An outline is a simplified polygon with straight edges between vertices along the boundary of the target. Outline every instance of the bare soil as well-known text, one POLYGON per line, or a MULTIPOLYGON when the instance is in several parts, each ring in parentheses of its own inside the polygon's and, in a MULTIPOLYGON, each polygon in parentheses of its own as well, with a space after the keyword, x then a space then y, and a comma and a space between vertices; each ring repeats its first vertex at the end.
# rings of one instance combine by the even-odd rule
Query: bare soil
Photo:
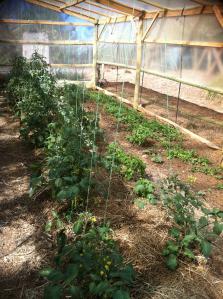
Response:
POLYGON ((8 299, 9 298, 39 298, 43 288, 42 287, 43 282, 39 279, 38 272, 47 259, 48 252, 52 250, 52 244, 43 231, 43 227, 46 221, 50 203, 31 200, 28 195, 30 175, 29 165, 35 161, 33 152, 27 145, 23 144, 19 137, 19 122, 13 116, 7 105, 5 98, 1 96, 0 99, 0 241, 0 298, 8 299))

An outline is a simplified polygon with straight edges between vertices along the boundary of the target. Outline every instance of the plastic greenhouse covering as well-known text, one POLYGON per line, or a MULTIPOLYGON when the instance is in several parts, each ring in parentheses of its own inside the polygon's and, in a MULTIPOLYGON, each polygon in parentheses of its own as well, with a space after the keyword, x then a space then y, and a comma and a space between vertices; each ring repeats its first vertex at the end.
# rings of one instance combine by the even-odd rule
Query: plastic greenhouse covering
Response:
POLYGON ((86 26, 87 22, 65 14, 56 12, 32 5, 22 0, 16 1, 11 1, 0 2, 0 19, 33 20, 41 20, 65 22, 71 23, 70 26, 45 24, 22 24, 0 23, 0 30, 1 41, 0 46, 0 72, 5 73, 10 69, 5 66, 10 66, 15 56, 22 55, 29 58, 35 50, 45 57, 48 63, 52 65, 52 71, 57 74, 60 79, 85 80, 89 80, 89 76, 92 72, 92 68, 89 67, 93 60, 93 45, 89 44, 79 45, 65 44, 74 41, 87 43, 86 42, 92 43, 94 34, 94 30, 93 26, 86 26), (87 64, 86 69, 83 67, 71 67, 72 64, 87 64), (84 22, 85 26, 73 26, 72 23, 79 23, 84 22), (44 41, 46 44, 38 44, 44 41))

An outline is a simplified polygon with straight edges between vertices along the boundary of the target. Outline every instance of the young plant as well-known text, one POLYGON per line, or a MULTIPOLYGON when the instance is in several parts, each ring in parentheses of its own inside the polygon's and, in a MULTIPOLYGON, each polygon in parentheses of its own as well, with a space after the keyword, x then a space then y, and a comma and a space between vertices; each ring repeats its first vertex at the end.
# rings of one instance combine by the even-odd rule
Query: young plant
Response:
POLYGON ((73 230, 73 236, 69 239, 63 230, 58 235, 58 253, 55 259, 55 267, 43 269, 40 274, 48 280, 49 284, 45 289, 44 298, 51 299, 64 298, 68 296, 72 298, 86 299, 95 298, 130 299, 129 288, 133 282, 134 278, 134 271, 131 265, 125 265, 115 242, 112 237, 112 232, 108 225, 97 225, 95 217, 88 213, 84 213, 79 216, 78 220, 74 223, 73 230))
POLYGON ((173 225, 169 232, 171 240, 167 241, 163 254, 166 258, 167 267, 172 270, 176 269, 178 265, 178 259, 183 257, 190 260, 196 260, 196 256, 200 251, 206 258, 210 256, 213 242, 223 230, 223 212, 218 209, 209 210, 205 208, 197 196, 190 191, 189 187, 178 180, 176 176, 163 181, 161 188, 161 199, 164 206, 166 208, 167 214, 171 217, 173 225))
POLYGON ((104 164, 107 169, 111 169, 111 168, 116 172, 122 175, 125 179, 130 180, 139 177, 143 177, 145 174, 145 170, 146 166, 142 160, 141 160, 137 157, 130 154, 126 154, 124 150, 116 143, 112 143, 108 145, 108 150, 104 159, 104 164))
POLYGON ((155 204, 157 203, 157 200, 155 194, 155 188, 152 182, 147 179, 141 179, 137 181, 137 182, 134 189, 134 193, 139 197, 135 200, 135 204, 140 208, 144 208, 148 203, 155 204))

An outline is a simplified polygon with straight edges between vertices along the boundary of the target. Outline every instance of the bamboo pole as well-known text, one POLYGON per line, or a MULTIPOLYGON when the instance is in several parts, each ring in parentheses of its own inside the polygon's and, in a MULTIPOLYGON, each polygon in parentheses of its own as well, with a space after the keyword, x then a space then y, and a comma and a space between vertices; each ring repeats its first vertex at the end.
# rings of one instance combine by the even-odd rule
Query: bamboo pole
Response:
POLYGON ((95 25, 91 23, 69 22, 56 21, 40 20, 27 20, 9 19, 0 19, 0 24, 4 23, 7 24, 36 24, 47 25, 64 26, 86 26, 90 27, 89 26, 93 27, 95 25))
POLYGON ((140 19, 138 24, 137 41, 137 55, 136 68, 135 87, 133 103, 133 106, 136 110, 139 104, 140 82, 141 74, 142 55, 142 44, 143 26, 143 21, 144 20, 140 19))

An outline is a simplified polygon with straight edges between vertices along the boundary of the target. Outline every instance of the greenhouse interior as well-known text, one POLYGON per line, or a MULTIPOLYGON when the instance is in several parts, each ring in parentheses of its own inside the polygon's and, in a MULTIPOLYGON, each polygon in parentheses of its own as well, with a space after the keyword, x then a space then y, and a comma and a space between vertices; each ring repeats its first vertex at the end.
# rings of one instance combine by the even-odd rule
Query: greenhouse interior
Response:
POLYGON ((0 0, 0 287, 0 298, 5 299, 100 299, 223 299, 223 2, 214 0, 0 0))

